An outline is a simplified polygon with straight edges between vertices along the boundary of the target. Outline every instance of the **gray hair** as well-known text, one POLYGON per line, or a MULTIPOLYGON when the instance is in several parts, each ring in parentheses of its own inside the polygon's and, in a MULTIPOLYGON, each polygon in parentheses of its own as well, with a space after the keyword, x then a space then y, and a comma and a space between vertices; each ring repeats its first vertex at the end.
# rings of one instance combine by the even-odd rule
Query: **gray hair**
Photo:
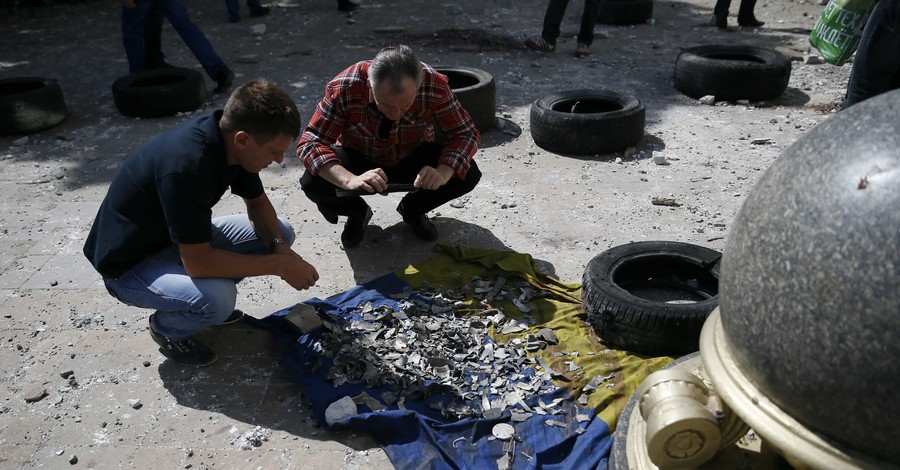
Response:
POLYGON ((393 93, 399 93, 403 91, 402 86, 403 77, 410 77, 415 80, 417 89, 422 84, 423 72, 421 63, 410 47, 403 45, 398 46, 384 48, 374 57, 369 68, 369 84, 373 90, 377 90, 381 84, 386 83, 390 86, 389 91, 393 93))

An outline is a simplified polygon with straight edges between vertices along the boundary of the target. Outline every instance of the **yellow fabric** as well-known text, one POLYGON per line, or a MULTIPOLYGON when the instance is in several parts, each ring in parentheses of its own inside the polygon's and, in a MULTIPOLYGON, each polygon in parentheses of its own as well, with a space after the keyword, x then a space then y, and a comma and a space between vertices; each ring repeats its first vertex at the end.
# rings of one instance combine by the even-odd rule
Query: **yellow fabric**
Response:
MULTIPOLYGON (((508 286, 516 278, 523 279, 533 286, 551 295, 531 300, 529 305, 534 309, 528 314, 534 321, 527 330, 511 335, 503 335, 492 331, 492 337, 499 342, 506 342, 515 337, 524 338, 527 333, 536 333, 543 328, 552 328, 560 343, 535 353, 546 360, 554 370, 564 373, 570 380, 555 380, 556 385, 568 389, 576 400, 582 393, 582 388, 598 375, 614 377, 600 384, 596 391, 588 395, 588 403, 614 432, 618 417, 630 397, 646 376, 672 361, 672 357, 645 357, 607 348, 602 345, 587 320, 581 298, 581 284, 566 283, 542 274, 537 270, 531 255, 501 250, 488 250, 441 245, 435 247, 439 255, 406 268, 397 275, 414 288, 429 287, 441 290, 454 290, 471 283, 474 276, 493 281, 500 277, 506 278, 508 286), (571 361, 582 367, 580 377, 577 371, 569 372, 565 361, 571 361), (555 352, 566 352, 570 355, 554 357, 555 352), (578 357, 570 356, 577 351, 578 357)), ((519 319, 524 316, 512 301, 494 302, 490 307, 501 308, 506 316, 519 319)), ((468 300, 473 312, 484 309, 471 296, 468 300)))

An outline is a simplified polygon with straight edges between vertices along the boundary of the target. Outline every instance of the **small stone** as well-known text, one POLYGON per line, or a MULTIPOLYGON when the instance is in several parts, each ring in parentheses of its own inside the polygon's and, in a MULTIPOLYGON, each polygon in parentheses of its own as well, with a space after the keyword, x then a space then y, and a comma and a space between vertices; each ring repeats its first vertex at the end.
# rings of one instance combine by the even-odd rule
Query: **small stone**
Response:
POLYGON ((60 372, 60 376, 65 379, 67 379, 74 374, 74 371, 70 370, 68 370, 60 372))
POLYGON ((325 412, 325 420, 327 425, 330 426, 346 419, 358 413, 356 404, 351 397, 345 396, 328 406, 325 412))
POLYGON ((251 34, 258 36, 265 34, 267 29, 266 25, 263 23, 259 24, 252 25, 249 29, 251 34))
POLYGON ((754 138, 756 139, 752 139, 750 143, 754 145, 763 145, 771 143, 769 138, 754 138))
POLYGON ((58 281, 51 281, 50 284, 50 286, 54 287, 59 285, 58 281))
POLYGON ((595 27, 593 34, 595 39, 608 39, 609 37, 609 32, 607 28, 601 27, 595 27))
POLYGON ((736 102, 739 106, 740 105, 746 106, 750 104, 750 101, 745 99, 741 100, 737 100, 736 102))
POLYGON ((707 95, 705 96, 704 96, 699 99, 699 103, 705 105, 714 105, 716 101, 715 96, 711 95, 707 95))
POLYGON ((72 455, 69 460, 70 465, 74 465, 78 463, 78 458, 76 455, 72 455))
POLYGON ((20 138, 13 141, 12 144, 14 146, 19 146, 27 144, 29 141, 29 136, 25 136, 20 138))
POLYGON ((57 452, 56 450, 56 455, 58 456, 62 455, 65 451, 66 450, 58 450, 57 452))
POLYGON ((143 406, 140 400, 138 399, 128 399, 127 402, 130 407, 136 410, 141 408, 143 406))
POLYGON ((141 364, 145 367, 147 367, 151 366, 151 362, 146 360, 141 364))
POLYGON ((653 155, 653 162, 658 165, 669 165, 669 163, 665 154, 658 152, 654 152, 653 155))
POLYGON ((622 158, 620 157, 616 157, 618 158, 615 158, 614 162, 620 164, 623 162, 622 158))
POLYGON ((634 156, 638 151, 635 147, 628 147, 624 152, 624 157, 626 158, 630 158, 634 156))
POLYGON ((823 62, 819 56, 814 54, 807 54, 803 56, 803 63, 809 65, 818 65, 823 63, 823 62))
POLYGON ((42 386, 37 386, 32 388, 25 392, 24 397, 26 403, 32 403, 37 402, 48 396, 46 389, 42 386))

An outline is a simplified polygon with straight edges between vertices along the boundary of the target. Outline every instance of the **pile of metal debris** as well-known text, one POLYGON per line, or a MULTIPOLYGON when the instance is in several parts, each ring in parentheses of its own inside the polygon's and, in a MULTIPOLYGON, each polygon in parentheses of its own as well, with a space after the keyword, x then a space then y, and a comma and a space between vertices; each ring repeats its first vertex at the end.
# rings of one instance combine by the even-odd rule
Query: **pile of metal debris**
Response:
MULTIPOLYGON (((543 359, 528 354, 558 342, 555 334, 549 328, 498 344, 489 334, 512 335, 525 330, 535 322, 529 315, 533 308, 532 300, 548 295, 522 280, 511 285, 502 277, 493 282, 476 277, 469 283, 453 291, 440 291, 423 286, 415 291, 393 296, 397 306, 364 303, 340 316, 330 314, 323 321, 326 330, 316 345, 323 358, 332 358, 326 377, 337 387, 347 383, 364 383, 368 389, 386 388, 379 400, 365 393, 352 399, 358 404, 364 404, 373 411, 381 411, 394 404, 403 409, 405 400, 416 400, 437 394, 449 394, 452 398, 433 406, 448 418, 496 418, 509 408, 513 421, 522 421, 536 414, 559 414, 565 411, 560 398, 548 403, 538 400, 536 407, 530 397, 556 391, 551 379, 570 380, 584 374, 574 361, 565 361, 570 370, 557 372, 543 359), (504 313, 503 306, 512 303, 518 311, 515 318, 504 313)), ((556 354, 578 357, 578 353, 557 352, 556 354)), ((315 368, 324 366, 321 358, 315 368)), ((558 422, 564 428, 570 424, 558 422)))

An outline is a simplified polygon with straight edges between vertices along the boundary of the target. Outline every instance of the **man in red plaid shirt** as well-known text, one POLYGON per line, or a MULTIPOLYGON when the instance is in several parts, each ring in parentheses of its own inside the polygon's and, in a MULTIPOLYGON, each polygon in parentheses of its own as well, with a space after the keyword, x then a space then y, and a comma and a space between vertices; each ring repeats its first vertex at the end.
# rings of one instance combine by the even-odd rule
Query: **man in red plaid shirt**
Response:
POLYGON ((363 61, 350 66, 326 85, 326 92, 297 144, 297 154, 307 169, 301 179, 301 188, 329 222, 337 223, 339 214, 348 217, 340 239, 345 249, 360 245, 373 212, 360 196, 338 197, 335 192, 338 188, 383 193, 390 183, 412 183, 416 189, 403 197, 396 209, 418 237, 430 241, 438 237, 437 229, 427 218, 426 213, 471 191, 481 179, 481 173, 473 159, 481 138, 471 118, 452 93, 446 77, 420 61, 409 47, 401 45, 381 50, 372 61, 363 61), (444 143, 435 142, 435 123, 439 126, 446 138, 444 143))

